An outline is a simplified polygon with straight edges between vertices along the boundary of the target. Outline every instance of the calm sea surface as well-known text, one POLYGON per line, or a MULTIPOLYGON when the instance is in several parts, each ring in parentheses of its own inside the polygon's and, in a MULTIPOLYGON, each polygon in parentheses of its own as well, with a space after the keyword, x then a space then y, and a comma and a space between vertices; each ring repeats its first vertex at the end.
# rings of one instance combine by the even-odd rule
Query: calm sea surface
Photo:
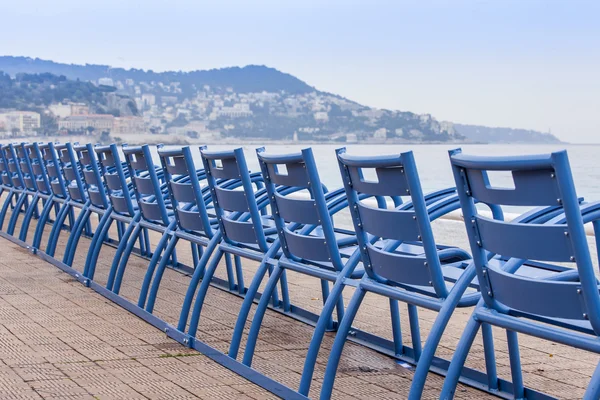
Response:
MULTIPOLYGON (((510 145, 462 145, 463 152, 468 154, 485 155, 510 155, 541 154, 566 149, 568 153, 578 194, 584 197, 587 201, 600 200, 600 145, 532 145, 512 144, 510 145)), ((459 145, 376 145, 352 144, 347 146, 348 153, 360 155, 373 155, 396 154, 410 150, 414 152, 423 188, 425 192, 453 186, 453 181, 447 151, 459 145)), ((341 145, 325 144, 311 146, 319 169, 321 181, 330 188, 336 188, 342 185, 334 150, 341 145)), ((274 144, 265 146, 267 152, 280 154, 300 151, 308 145, 285 145, 274 144)), ((249 167, 252 171, 259 171, 255 150, 256 146, 245 145, 244 149, 249 167)), ((493 184, 510 186, 510 177, 498 175, 491 178, 493 184)), ((209 145, 209 149, 220 150, 232 149, 234 146, 209 145)), ((198 155, 197 168, 201 165, 197 149, 192 147, 193 155, 198 155)))

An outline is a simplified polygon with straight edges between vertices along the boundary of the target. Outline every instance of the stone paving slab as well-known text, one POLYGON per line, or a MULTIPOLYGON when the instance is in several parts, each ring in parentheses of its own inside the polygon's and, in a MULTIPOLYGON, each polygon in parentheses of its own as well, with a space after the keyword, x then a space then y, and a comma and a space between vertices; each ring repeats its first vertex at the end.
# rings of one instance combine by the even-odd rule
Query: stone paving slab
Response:
POLYGON ((240 377, 201 354, 184 347, 153 327, 91 290, 50 264, 32 255, 19 246, 0 238, 0 368, 0 399, 204 399, 275 399, 272 394, 240 377))
MULTIPOLYGON (((44 265, 73 286, 68 298, 83 308, 60 303, 63 294, 41 285, 27 286, 29 276, 12 275, 9 280, 0 279, 0 321, 20 322, 20 315, 4 311, 4 304, 26 310, 36 324, 48 325, 49 335, 38 334, 38 330, 25 325, 17 336, 27 338, 32 335, 42 341, 53 357, 63 355, 74 363, 82 362, 81 357, 97 362, 98 367, 118 371, 125 361, 141 363, 143 367, 166 368, 156 372, 158 383, 170 382, 195 395, 222 398, 237 398, 235 393, 252 398, 268 398, 272 395, 202 356, 181 357, 178 352, 193 352, 164 337, 162 333, 81 285, 65 274, 16 247, 11 247, 10 257, 36 267, 28 273, 35 275, 39 265, 44 265), (204 380, 199 380, 171 365, 161 365, 166 360, 203 368, 204 380), (205 386, 207 376, 223 383, 227 386, 219 392, 211 385, 205 386), (67 328, 52 323, 59 316, 73 323, 67 328), (93 331, 95 339, 86 340, 84 332, 93 331), (90 319, 87 311, 92 309, 98 318, 90 319), (169 379, 172 374, 181 378, 177 383, 169 379), (38 303, 46 306, 41 312, 38 303)), ((520 334, 521 355, 526 385, 559 398, 581 398, 598 360, 597 355, 520 334)), ((406 398, 413 373, 390 358, 355 344, 347 343, 338 372, 333 398, 406 398)), ((297 388, 304 359, 313 328, 269 310, 265 316, 252 367, 268 376, 293 388, 297 388)), ((229 343, 241 301, 239 297, 212 287, 207 294, 197 338, 224 352, 228 351, 229 343)), ((187 275, 168 269, 162 281, 154 313, 171 324, 176 323, 189 279, 187 275)), ((388 300, 384 298, 368 294, 359 312, 354 326, 389 339, 391 335, 388 300)), ((319 280, 289 272, 288 277, 292 302, 312 311, 319 312, 322 305, 319 280)), ((133 255, 127 266, 121 292, 122 296, 136 304, 148 260, 133 255)), ((460 309, 455 311, 436 354, 446 359, 451 357, 472 309, 460 309)), ((435 236, 443 243, 467 247, 462 223, 445 221, 434 225, 435 236)), ((504 331, 494 330, 499 377, 511 378, 504 331)), ((318 395, 333 335, 329 333, 324 339, 315 372, 315 378, 310 394, 313 398, 318 395)), ((95 278, 98 283, 105 283, 115 251, 111 246, 103 246, 95 278)), ((480 338, 476 340, 467 361, 468 366, 484 370, 483 351, 480 338)), ((437 398, 444 378, 430 373, 423 398, 437 398)), ((28 354, 0 354, 0 360, 9 367, 21 359, 36 360, 38 353, 28 354)), ((420 316, 423 340, 425 340, 436 314, 421 309, 420 316)), ((459 386, 456 398, 493 398, 487 394, 468 387, 459 386)), ((81 270, 90 241, 82 237, 75 259, 74 268, 81 270)), ((177 247, 179 260, 189 265, 194 265, 188 243, 182 242, 177 247)), ((401 305, 404 343, 410 345, 411 340, 405 309, 401 305)), ((256 267, 255 263, 244 261, 243 268, 246 282, 250 282, 256 267)), ((140 395, 151 397, 152 393, 144 393, 128 382, 133 374, 125 374, 120 381, 140 395)), ((62 232, 56 257, 61 259, 68 232, 62 232)), ((343 291, 346 303, 352 294, 352 287, 343 291)), ((217 275, 224 278, 225 266, 220 264, 217 275)), ((8 242, 0 238, 1 249, 8 242)), ((157 235, 151 235, 152 242, 156 243, 157 235)), ((46 229, 44 244, 50 230, 46 229)))

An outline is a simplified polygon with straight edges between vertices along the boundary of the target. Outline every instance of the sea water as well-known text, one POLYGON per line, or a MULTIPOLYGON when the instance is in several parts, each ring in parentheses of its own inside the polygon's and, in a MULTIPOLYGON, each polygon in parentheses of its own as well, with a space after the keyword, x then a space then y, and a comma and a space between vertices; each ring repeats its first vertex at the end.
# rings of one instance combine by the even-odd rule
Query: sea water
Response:
MULTIPOLYGON (((383 145, 350 144, 346 145, 348 154, 367 156, 398 154, 408 151, 413 151, 424 192, 428 192, 454 186, 452 174, 449 161, 448 150, 461 147, 464 154, 492 156, 502 156, 536 154, 543 154, 566 149, 568 154, 578 195, 584 197, 586 201, 600 200, 600 145, 581 145, 559 144, 548 145, 516 144, 486 145, 465 145, 447 144, 425 145, 383 145)), ((267 153, 280 154, 297 152, 306 147, 311 147, 315 157, 322 183, 331 189, 341 187, 342 183, 336 157, 335 150, 343 145, 330 144, 314 145, 290 144, 265 144, 267 153)), ((255 151, 258 146, 243 145, 250 171, 260 171, 255 151)), ((490 177, 492 185, 502 187, 509 187, 513 185, 511 177, 506 174, 495 174, 490 177)), ((234 148, 235 146, 209 145, 210 150, 225 150, 234 148)), ((202 166, 197 149, 192 148, 197 168, 202 166)))

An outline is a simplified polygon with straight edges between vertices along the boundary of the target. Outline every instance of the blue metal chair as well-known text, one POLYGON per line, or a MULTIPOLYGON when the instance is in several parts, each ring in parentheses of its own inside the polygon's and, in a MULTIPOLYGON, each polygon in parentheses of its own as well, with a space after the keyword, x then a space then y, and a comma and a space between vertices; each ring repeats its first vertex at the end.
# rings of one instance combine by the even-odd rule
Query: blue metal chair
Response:
POLYGON ((110 203, 109 208, 99 224, 99 234, 94 237, 91 245, 92 253, 88 255, 83 273, 88 279, 93 280, 95 272, 97 258, 107 234, 113 222, 117 222, 119 241, 109 273, 107 284, 107 289, 118 293, 120 282, 117 278, 123 274, 128 258, 134 249, 135 241, 139 240, 141 254, 150 254, 147 250, 149 239, 146 230, 140 225, 141 213, 134 199, 134 194, 130 186, 129 175, 126 171, 126 164, 122 163, 117 146, 114 143, 110 145, 96 145, 93 149, 96 154, 98 164, 89 156, 89 168, 85 168, 87 179, 93 179, 95 183, 90 189, 90 194, 96 197, 100 203, 105 195, 110 203), (99 186, 97 182, 98 175, 102 176, 104 184, 99 186), (115 289, 115 281, 118 281, 115 289))
POLYGON ((90 222, 90 217, 94 212, 100 219, 107 210, 107 198, 100 199, 90 196, 84 172, 88 172, 93 183, 95 182, 96 176, 89 166, 89 153, 87 146, 80 146, 76 144, 80 154, 88 156, 80 162, 75 149, 74 145, 68 142, 64 144, 55 145, 59 158, 63 165, 62 169, 63 175, 69 195, 69 199, 67 203, 67 207, 76 208, 80 209, 79 215, 70 232, 63 258, 63 263, 68 266, 72 265, 75 254, 81 235, 84 234, 89 237, 93 234, 90 222))
MULTIPOLYGON (((106 242, 110 242, 109 234, 109 230, 114 219, 113 210, 113 205, 108 196, 108 190, 103 180, 102 175, 103 167, 98 160, 94 146, 89 143, 84 145, 76 144, 73 146, 81 171, 81 179, 87 197, 91 204, 86 211, 88 220, 93 212, 100 217, 95 231, 91 239, 83 270, 83 275, 88 278, 92 279, 94 274, 95 267, 102 245, 106 242)), ((123 236, 123 222, 117 218, 118 234, 119 244, 123 236)), ((64 262, 68 265, 72 265, 73 259, 71 254, 64 262)), ((110 171, 115 172, 115 167, 109 167, 110 171)), ((71 246, 76 247, 75 243, 71 246)))
POLYGON ((0 188, 0 195, 7 191, 7 193, 0 211, 0 229, 1 231, 7 213, 9 208, 14 207, 16 199, 18 196, 18 191, 15 191, 14 183, 12 178, 14 174, 9 167, 9 159, 12 159, 12 154, 9 145, 0 145, 0 175, 2 180, 0 188), (7 159, 7 153, 9 156, 7 159))
MULTIPOLYGON (((349 284, 357 288, 340 324, 329 358, 320 398, 330 398, 341 353, 355 316, 366 293, 372 292, 389 298, 394 342, 393 356, 413 364, 419 363, 419 370, 414 381, 425 378, 433 359, 435 350, 447 323, 455 307, 473 306, 480 298, 473 281, 475 272, 468 253, 460 248, 436 245, 430 222, 460 207, 454 189, 441 191, 439 196, 425 196, 422 190, 412 152, 391 156, 365 157, 348 155, 343 147, 337 150, 337 157, 361 251, 361 257, 367 274, 358 282, 339 280, 339 285, 349 284), (424 353, 422 349, 417 306, 441 312, 427 340, 424 353), (412 348, 403 345, 397 301, 407 302, 412 348), (374 181, 364 175, 366 169, 374 170, 377 176, 374 181), (404 202, 403 197, 410 201, 404 202)), ((305 374, 303 381, 307 393, 311 375, 305 374)))
MULTIPOLYGON (((169 262, 175 268, 179 266, 176 256, 175 247, 180 237, 174 235, 177 225, 176 214, 172 206, 170 198, 164 189, 165 186, 163 182, 167 182, 166 187, 172 187, 179 184, 179 179, 173 179, 168 172, 154 165, 149 146, 125 146, 123 148, 136 200, 140 210, 141 218, 138 226, 157 232, 162 235, 155 248, 143 282, 138 301, 138 307, 143 308, 152 313, 156 297, 165 268, 169 262)), ((125 264, 130 254, 127 250, 121 260, 122 267, 118 270, 114 289, 117 294, 123 276, 125 264)), ((204 176, 202 171, 195 172, 186 178, 197 181, 204 176)), ((196 243, 192 243, 192 252, 197 250, 196 243)), ((136 241, 135 233, 131 240, 136 241)))
MULTIPOLYGON (((4 158, 7 162, 8 170, 9 175, 12 181, 12 186, 11 196, 9 204, 14 200, 12 207, 12 213, 6 231, 7 235, 13 235, 17 221, 23 210, 29 209, 29 196, 36 192, 34 184, 31 183, 27 162, 20 144, 10 144, 3 147, 4 158)), ((7 208, 5 208, 0 216, 0 229, 2 229, 3 222, 7 208)))
POLYGON ((45 249, 43 250, 48 256, 53 257, 58 243, 59 234, 62 229, 71 229, 74 224, 74 212, 68 204, 69 200, 69 195, 62 172, 63 166, 62 162, 58 157, 54 143, 51 142, 38 145, 44 166, 43 170, 46 174, 52 196, 46 200, 46 204, 39 218, 32 245, 34 249, 42 250, 40 246, 43 233, 47 223, 50 222, 50 211, 53 207, 55 211, 55 216, 45 249), (68 216, 69 221, 68 226, 64 224, 68 216))
MULTIPOLYGON (((546 155, 510 157, 482 157, 463 155, 459 149, 450 152, 451 163, 482 295, 466 327, 451 362, 440 398, 452 398, 470 348, 480 326, 495 326, 506 329, 512 379, 512 383, 501 381, 495 376, 489 376, 489 388, 521 398, 544 397, 524 386, 521 368, 517 333, 523 333, 600 354, 600 303, 599 288, 587 243, 583 223, 598 217, 597 213, 585 213, 585 206, 580 207, 573 182, 566 151, 546 155), (495 221, 482 216, 474 205, 474 201, 507 206, 561 206, 564 214, 542 224, 495 221), (551 262, 574 263, 574 268, 544 264, 546 273, 524 276, 520 271, 528 260, 551 262), (512 175, 514 187, 497 187, 490 183, 488 171, 506 171, 512 175), (499 263, 489 255, 500 254, 509 261, 499 263)), ((595 399, 600 398, 600 367, 597 367, 584 398, 595 399)))
MULTIPOLYGON (((35 187, 36 191, 31 201, 30 207, 26 211, 21 226, 19 237, 21 241, 26 242, 32 218, 37 218, 39 223, 45 212, 49 212, 53 208, 58 214, 58 205, 53 200, 53 194, 50 187, 50 183, 43 158, 39 147, 40 143, 27 143, 21 145, 24 149, 28 160, 29 172, 29 177, 26 181, 28 186, 31 188, 35 187), (42 201, 42 212, 38 209, 40 200, 42 201), (30 178, 34 182, 27 182, 30 178)), ((43 220, 47 222, 48 218, 43 220)))
MULTIPOLYGON (((251 365, 260 329, 269 298, 279 280, 287 269, 320 279, 324 306, 317 322, 313 341, 318 342, 317 349, 326 329, 335 329, 332 313, 336 308, 338 321, 343 318, 344 307, 340 289, 330 293, 330 282, 335 282, 343 278, 360 278, 364 271, 359 265, 360 255, 357 251, 357 240, 354 232, 333 227, 332 215, 347 207, 347 201, 342 189, 329 193, 323 191, 311 149, 305 149, 300 153, 284 155, 273 155, 265 154, 263 149, 256 149, 269 198, 273 211, 273 216, 283 253, 279 259, 266 285, 252 321, 242 362, 246 365, 251 365), (277 192, 276 185, 287 186, 308 192, 306 197, 277 192)), ((305 394, 302 387, 300 393, 305 394)))
MULTIPOLYGON (((215 215, 219 230, 216 238, 220 243, 206 271, 191 313, 188 333, 192 338, 197 332, 201 312, 207 290, 222 257, 234 256, 239 293, 245 297, 241 307, 230 345, 230 354, 234 359, 239 348, 245 322, 252 304, 260 295, 258 289, 266 272, 272 270, 272 265, 279 254, 280 247, 272 217, 267 214, 268 196, 264 188, 262 175, 249 172, 242 148, 229 151, 209 151, 202 146, 201 154, 213 202, 215 215), (244 286, 242 268, 240 257, 256 261, 260 263, 247 290, 244 286)), ((302 318, 307 316, 306 312, 290 304, 287 285, 284 279, 281 285, 281 302, 276 291, 271 294, 273 306, 302 318)), ((198 274, 194 275, 192 284, 188 289, 185 305, 181 315, 179 329, 185 328, 192 299, 197 287, 198 274)), ((290 191, 294 189, 281 187, 279 190, 290 191)), ((228 275, 233 268, 227 263, 228 275)))

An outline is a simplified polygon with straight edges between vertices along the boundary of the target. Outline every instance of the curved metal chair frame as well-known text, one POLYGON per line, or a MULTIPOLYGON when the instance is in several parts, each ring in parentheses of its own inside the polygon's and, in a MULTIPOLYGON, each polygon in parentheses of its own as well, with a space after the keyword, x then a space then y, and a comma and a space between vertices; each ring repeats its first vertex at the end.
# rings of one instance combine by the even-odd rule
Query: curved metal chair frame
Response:
MULTIPOLYGON (((96 175, 90 165, 93 162, 90 156, 91 145, 81 146, 77 143, 73 144, 69 143, 55 145, 59 158, 63 164, 62 173, 69 194, 68 207, 79 209, 79 214, 70 232, 62 262, 68 266, 72 265, 78 243, 82 235, 93 237, 97 231, 99 235, 102 227, 98 225, 96 231, 92 232, 90 219, 92 214, 97 215, 99 223, 102 219, 102 216, 108 211, 106 196, 102 198, 91 195, 86 179, 86 175, 92 182, 97 187, 96 175), (81 162, 78 156, 78 153, 81 157, 81 162)), ((88 254, 94 249, 92 245, 88 254)), ((105 240, 109 236, 105 235, 105 240)))
MULTIPOLYGON (((562 151, 547 155, 511 157, 480 157, 463 155, 460 150, 450 151, 450 159, 461 204, 478 279, 482 287, 482 298, 476 307, 466 327, 452 359, 440 398, 452 398, 470 348, 480 327, 495 326, 506 329, 512 382, 501 381, 488 370, 488 389, 509 393, 516 398, 545 397, 525 387, 521 369, 517 334, 522 333, 600 354, 598 336, 600 332, 600 295, 583 225, 598 218, 597 205, 579 205, 566 152, 562 151), (564 212, 544 224, 526 224, 491 220, 481 215, 473 203, 477 200, 490 204, 514 206, 561 206, 564 212), (554 269, 553 273, 539 276, 523 276, 519 270, 528 259, 550 262, 573 263, 575 268, 550 265, 547 270, 554 269), (514 188, 495 187, 489 182, 488 171, 506 171, 513 175, 514 188), (488 254, 500 254, 510 259, 504 263, 495 263, 488 254)), ((585 393, 586 400, 600 398, 600 363, 585 393)))
POLYGON ((2 230, 9 206, 13 210, 6 231, 7 235, 13 235, 18 217, 23 209, 27 209, 29 205, 29 194, 35 192, 35 190, 31 190, 26 183, 24 174, 21 163, 24 162, 18 155, 21 145, 11 144, 2 146, 2 157, 6 167, 6 184, 10 189, 0 214, 0 230, 2 230))
MULTIPOLYGON (((220 260, 224 256, 233 255, 238 278, 238 282, 242 282, 240 294, 244 295, 244 301, 241 307, 230 345, 229 353, 232 358, 236 357, 240 344, 245 323, 252 304, 262 296, 258 289, 267 271, 271 273, 273 265, 280 254, 280 248, 272 218, 267 212, 269 202, 261 173, 249 173, 243 150, 239 148, 229 151, 208 151, 205 147, 201 147, 201 155, 213 201, 215 215, 219 230, 217 234, 219 243, 216 252, 206 270, 204 279, 200 287, 191 313, 188 334, 193 337, 197 330, 202 308, 208 287, 220 260), (241 258, 257 261, 259 265, 248 288, 243 287, 241 258)), ((284 277, 281 283, 281 301, 276 290, 270 294, 271 302, 274 308, 302 320, 310 320, 312 316, 307 311, 290 304, 287 283, 284 277)), ((182 310, 179 328, 184 328, 189 306, 182 310)), ((196 289, 196 285, 190 285, 186 298, 191 301, 196 289)), ((280 187, 276 190, 290 193, 294 188, 280 187)))
POLYGON ((0 186, 0 195, 7 193, 0 211, 0 232, 4 224, 4 219, 9 208, 14 208, 15 202, 15 190, 12 178, 13 174, 9 168, 5 152, 9 150, 9 145, 0 145, 0 175, 1 179, 0 186))
MULTIPOLYGON (((336 310, 338 322, 345 312, 340 290, 330 291, 330 282, 334 283, 343 277, 362 277, 363 269, 357 269, 360 259, 354 232, 334 227, 332 216, 349 205, 342 188, 327 194, 322 188, 311 149, 305 149, 300 153, 284 155, 268 155, 262 149, 256 149, 270 202, 273 210, 273 217, 282 249, 282 253, 266 285, 252 321, 242 362, 246 365, 251 365, 260 329, 270 296, 279 280, 285 277, 284 273, 287 269, 320 279, 324 306, 317 321, 310 347, 319 347, 325 331, 337 328, 333 318, 333 311, 336 310), (310 198, 301 198, 276 191, 276 185, 293 187, 297 191, 309 191, 310 198)), ((305 365, 312 375, 314 364, 309 353, 305 365)), ((235 352, 230 350, 230 356, 235 356, 235 352)), ((306 395, 301 389, 300 394, 306 395)))
MULTIPOLYGON (((141 213, 141 219, 138 224, 138 229, 142 228, 160 233, 161 237, 155 248, 143 281, 137 306, 152 314, 158 291, 165 269, 169 264, 173 268, 181 268, 191 273, 178 262, 176 256, 176 245, 180 238, 194 239, 193 235, 180 234, 177 229, 179 212, 175 211, 171 193, 173 185, 200 188, 199 181, 205 179, 204 171, 192 169, 190 174, 174 178, 169 170, 154 165, 149 145, 142 146, 124 146, 123 150, 134 190, 135 197, 141 213)), ((190 241, 194 261, 204 252, 201 248, 207 246, 207 241, 203 239, 199 241, 190 241)), ((202 208, 206 209, 206 200, 200 189, 200 194, 197 200, 202 208)), ((116 283, 117 292, 124 272, 120 270, 116 283)), ((126 252, 121 262, 122 264, 130 254, 126 252)), ((135 240, 136 236, 135 232, 130 240, 135 240)))
MULTIPOLYGON (((329 193, 321 184, 311 149, 289 155, 271 155, 257 148, 262 175, 249 173, 242 149, 215 151, 200 148, 204 169, 196 170, 189 147, 178 149, 158 148, 162 168, 154 165, 149 146, 123 146, 124 163, 116 145, 102 146, 42 143, 0 145, 0 195, 7 193, 0 211, 0 231, 9 208, 13 208, 4 237, 14 236, 18 220, 23 213, 18 243, 25 245, 31 220, 38 219, 31 248, 43 258, 53 259, 61 230, 70 230, 67 246, 59 266, 99 292, 163 330, 173 338, 204 353, 285 397, 307 397, 324 332, 337 329, 320 396, 329 399, 345 340, 352 340, 417 366, 409 398, 420 398, 428 371, 448 374, 440 397, 452 399, 458 380, 504 397, 527 398, 550 398, 524 386, 517 337, 520 332, 600 354, 600 286, 594 271, 582 224, 592 222, 597 235, 600 231, 600 203, 584 203, 576 196, 566 152, 526 157, 477 157, 462 155, 458 149, 450 153, 457 188, 423 195, 412 153, 367 158, 348 155, 343 148, 336 152, 345 187, 329 193), (297 393, 250 369, 264 314, 269 307, 315 326, 297 393), (244 297, 227 356, 195 339, 208 286, 216 286, 244 297), (173 327, 152 314, 162 278, 167 266, 192 274, 177 327, 173 327), (352 322, 367 291, 389 297, 393 342, 352 328, 352 322), (474 259, 465 250, 435 245, 430 222, 461 206, 474 259), (319 316, 290 304, 286 274, 287 269, 320 279, 324 305, 319 316), (477 305, 450 363, 433 355, 454 308, 477 305), (131 252, 151 258, 136 305, 118 295, 131 252), (491 326, 503 328, 507 333, 512 382, 497 377, 491 326), (116 243, 108 234, 114 221, 119 241, 105 288, 93 281, 101 245, 116 243), (483 334, 486 372, 463 367, 479 327, 483 334), (422 349, 417 307, 440 311, 422 349), (81 277, 71 266, 81 234, 92 238, 81 277), (489 183, 487 170, 512 172, 515 188, 498 188, 489 183), (191 244, 195 269, 178 263, 175 248, 181 238, 191 244), (403 346, 398 301, 407 303, 412 346, 403 346), (334 227, 332 216, 349 205, 355 232, 334 227), (508 223, 503 221, 501 206, 540 206, 508 223), (252 303, 258 302, 241 363, 236 361, 252 303), (260 262, 249 287, 244 285, 241 257, 260 262), (346 310, 341 295, 345 286, 357 288, 346 310), (227 280, 215 278, 215 270, 225 255, 227 280), (53 224, 45 251, 39 249, 46 224, 53 224), (493 220, 482 215, 474 203, 482 203, 492 210, 493 220), (363 168, 375 169, 378 179, 372 182, 363 175, 363 168), (148 231, 162 234, 153 251, 148 231), (92 233, 90 218, 95 213, 100 220, 92 233), (575 269, 546 262, 572 262, 575 269), (268 271, 269 275, 263 294, 258 291, 268 271)), ((600 363, 586 391, 586 399, 600 398, 600 363)))
POLYGON ((46 174, 49 185, 49 189, 52 194, 47 201, 38 221, 35 232, 32 247, 41 251, 53 258, 58 242, 60 231, 64 229, 71 229, 74 225, 75 220, 73 210, 69 205, 70 197, 65 182, 62 171, 64 167, 63 163, 59 158, 55 146, 59 144, 50 143, 41 143, 37 146, 41 157, 41 161, 44 166, 42 170, 46 174), (43 233, 47 223, 52 222, 52 226, 45 249, 40 248, 43 233), (55 216, 54 221, 50 221, 50 212, 51 208, 55 208, 55 216), (64 224, 68 216, 69 221, 68 225, 64 224))
MULTIPOLYGON (((54 208, 55 218, 59 211, 59 204, 53 201, 54 195, 50 186, 50 181, 47 173, 45 164, 39 147, 41 143, 23 143, 21 145, 27 159, 29 175, 25 180, 26 184, 32 190, 34 186, 36 190, 33 195, 30 206, 26 211, 24 215, 19 236, 20 241, 26 242, 32 218, 38 218, 37 224, 40 224, 42 215, 46 212, 50 213, 51 209, 54 208), (42 212, 39 211, 39 205, 40 199, 42 202, 42 212)), ((48 216, 46 222, 51 222, 48 216)))
POLYGON ((110 145, 97 145, 93 148, 98 162, 95 168, 93 161, 90 165, 92 170, 87 173, 89 179, 97 179, 97 175, 102 176, 103 185, 95 185, 94 196, 101 198, 105 195, 110 204, 98 226, 99 235, 94 237, 90 248, 94 250, 88 256, 84 270, 84 274, 88 279, 93 280, 95 272, 97 258, 111 226, 116 221, 119 241, 109 273, 106 288, 114 293, 118 294, 122 277, 129 257, 134 250, 135 241, 139 241, 139 250, 141 255, 150 255, 149 237, 146 229, 139 225, 142 215, 137 205, 132 188, 132 183, 128 181, 129 175, 126 164, 122 162, 116 144, 110 145))

